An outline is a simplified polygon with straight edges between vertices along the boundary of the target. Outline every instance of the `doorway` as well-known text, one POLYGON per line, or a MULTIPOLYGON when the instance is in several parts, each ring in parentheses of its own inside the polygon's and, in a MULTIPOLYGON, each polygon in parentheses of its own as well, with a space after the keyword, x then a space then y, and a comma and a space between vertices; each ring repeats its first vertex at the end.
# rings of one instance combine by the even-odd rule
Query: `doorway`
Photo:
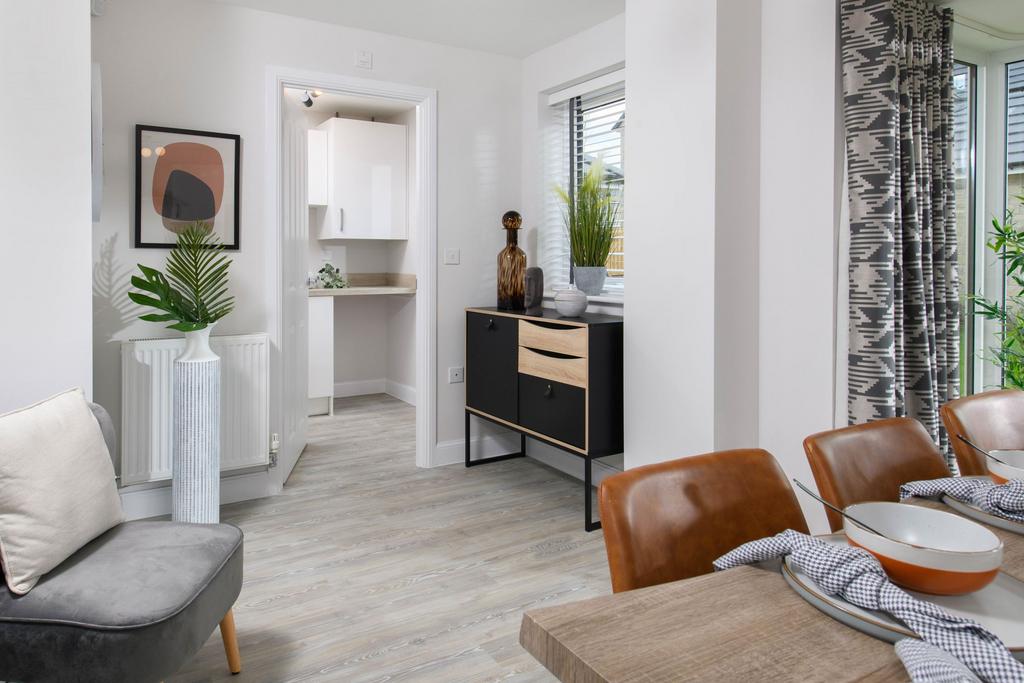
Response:
POLYGON ((277 362, 272 364, 272 393, 271 420, 280 432, 275 483, 282 488, 306 444, 308 430, 309 298, 310 245, 307 164, 307 130, 288 115, 288 91, 315 92, 357 100, 374 100, 407 109, 415 123, 415 137, 411 144, 415 153, 414 186, 408 187, 410 229, 415 229, 417 238, 408 259, 415 267, 414 375, 416 438, 416 466, 429 467, 433 464, 436 439, 436 202, 437 96, 435 90, 386 82, 270 66, 267 73, 267 215, 274 218, 267 223, 274 232, 270 257, 278 284, 272 329, 277 362))

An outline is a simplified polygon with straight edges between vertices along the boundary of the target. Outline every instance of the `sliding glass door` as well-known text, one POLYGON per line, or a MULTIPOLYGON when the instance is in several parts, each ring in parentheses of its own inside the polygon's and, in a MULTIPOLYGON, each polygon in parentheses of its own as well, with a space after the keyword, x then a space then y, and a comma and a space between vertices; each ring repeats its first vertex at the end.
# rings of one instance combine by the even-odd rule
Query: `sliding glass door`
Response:
POLYGON ((975 320, 973 303, 970 296, 975 290, 976 207, 977 189, 976 157, 977 141, 977 65, 959 61, 955 64, 953 82, 954 153, 954 169, 958 241, 959 273, 961 288, 960 365, 961 395, 971 393, 975 385, 975 320))
POLYGON ((1024 194, 1024 60, 1006 64, 1006 103, 1007 107, 1006 126, 1006 209, 1015 215, 1018 228, 1024 220, 1024 203, 1021 199, 1024 194))

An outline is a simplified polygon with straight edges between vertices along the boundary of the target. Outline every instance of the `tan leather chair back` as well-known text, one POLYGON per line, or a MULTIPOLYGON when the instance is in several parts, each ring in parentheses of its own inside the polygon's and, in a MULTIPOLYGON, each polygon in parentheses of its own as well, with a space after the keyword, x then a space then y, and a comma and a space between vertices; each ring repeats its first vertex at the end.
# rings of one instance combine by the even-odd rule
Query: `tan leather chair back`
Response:
POLYGON ((632 469, 605 479, 601 484, 598 495, 605 541, 614 593, 686 578, 710 572, 715 559, 745 542, 776 534, 788 528, 807 533, 806 523, 788 480, 771 454, 761 449, 743 449, 694 456, 632 469))
MULTIPOLYGON (((950 473, 943 457, 922 424, 916 420, 904 417, 887 419, 814 434, 804 439, 804 447, 820 496, 841 509, 855 503, 869 501, 898 501, 900 485, 910 481, 948 477, 950 473)), ((833 532, 842 528, 842 519, 839 514, 825 509, 833 532)))
POLYGON ((984 475, 988 473, 983 456, 957 438, 957 434, 961 434, 983 449, 1005 449, 1009 450, 1024 449, 1024 391, 1014 390, 994 390, 951 401, 940 408, 940 415, 948 433, 961 476, 984 475))

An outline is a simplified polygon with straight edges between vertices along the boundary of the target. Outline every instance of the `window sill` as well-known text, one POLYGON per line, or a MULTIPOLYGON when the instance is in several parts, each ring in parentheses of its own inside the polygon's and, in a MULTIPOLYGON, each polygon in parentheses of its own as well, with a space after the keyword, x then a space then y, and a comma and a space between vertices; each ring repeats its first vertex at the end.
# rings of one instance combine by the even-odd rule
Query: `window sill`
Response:
MULTIPOLYGON (((603 292, 599 295, 587 296, 589 306, 588 311, 596 313, 603 313, 615 315, 622 315, 624 308, 624 294, 603 292)), ((556 292, 552 291, 546 291, 543 298, 545 308, 554 308, 554 299, 556 292)))

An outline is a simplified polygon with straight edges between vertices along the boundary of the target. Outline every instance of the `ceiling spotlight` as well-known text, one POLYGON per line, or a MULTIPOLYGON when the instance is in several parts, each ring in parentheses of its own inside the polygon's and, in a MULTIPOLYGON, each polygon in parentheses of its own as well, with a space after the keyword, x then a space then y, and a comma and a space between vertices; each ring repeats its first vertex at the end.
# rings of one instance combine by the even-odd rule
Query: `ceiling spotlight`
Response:
POLYGON ((312 107, 314 98, 319 97, 322 93, 322 91, 316 90, 311 91, 306 90, 308 91, 304 91, 301 99, 301 103, 307 108, 312 107))

